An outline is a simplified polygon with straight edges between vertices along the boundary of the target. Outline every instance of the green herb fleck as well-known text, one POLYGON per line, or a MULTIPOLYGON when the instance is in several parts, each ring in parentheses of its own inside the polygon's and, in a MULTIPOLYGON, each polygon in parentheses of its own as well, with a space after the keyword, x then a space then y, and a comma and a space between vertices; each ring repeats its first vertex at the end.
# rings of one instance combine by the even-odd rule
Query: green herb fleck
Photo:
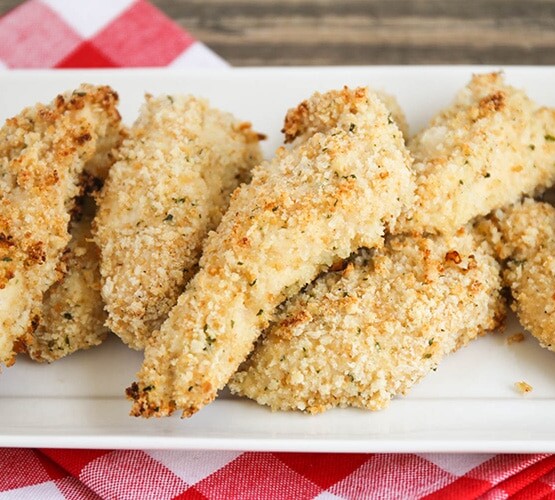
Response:
POLYGON ((172 198, 175 203, 183 203, 185 202, 185 198, 181 197, 183 198, 172 198))
POLYGON ((428 341, 428 345, 431 346, 434 342, 434 338, 432 338, 428 341))
POLYGON ((432 355, 431 353, 427 353, 422 357, 425 359, 429 359, 433 356, 432 355))
POLYGON ((143 392, 148 392, 153 390, 154 388, 154 386, 153 385, 150 385, 146 386, 143 390, 143 392))
POLYGON ((555 141, 555 136, 554 136, 550 134, 546 134, 544 137, 546 141, 555 141))
POLYGON ((357 126, 353 123, 351 123, 349 128, 349 132, 354 132, 354 131, 356 127, 357 126))
POLYGON ((392 118, 391 112, 388 116, 388 124, 393 124, 394 122, 394 120, 392 118))
POLYGON ((12 258, 8 257, 3 257, 2 260, 4 262, 11 262, 12 260, 12 258))
POLYGON ((162 220, 167 221, 168 221, 168 222, 173 220, 173 215, 171 214, 167 214, 165 218, 162 220))
POLYGON ((377 341, 375 344, 376 349, 379 351, 381 350, 381 346, 377 341))
POLYGON ((233 329, 235 325, 235 321, 233 320, 231 320, 231 328, 233 329))
POLYGON ((460 185, 464 185, 464 183, 462 179, 460 179, 459 182, 460 185))
POLYGON ((68 346, 70 346, 70 340, 68 336, 65 336, 65 344, 68 346))
POLYGON ((529 144, 529 146, 528 146, 530 150, 533 150, 531 151, 535 150, 535 145, 533 144, 529 144))
POLYGON ((276 206, 272 208, 272 212, 276 212, 279 208, 280 207, 276 206))
POLYGON ((168 95, 167 97, 169 101, 173 104, 174 102, 174 98, 172 96, 168 95))
POLYGON ((492 175, 488 172, 487 172, 483 175, 485 179, 486 178, 492 177, 490 176, 492 175))
POLYGON ((210 346, 214 343, 215 339, 215 338, 211 336, 207 333, 208 331, 208 326, 206 323, 203 328, 203 330, 205 334, 206 339, 206 343, 210 346))
POLYGON ((243 264, 243 262, 242 261, 238 261, 237 264, 237 265, 242 266, 243 264))
POLYGON ((256 277, 252 282, 249 282, 249 286, 251 286, 251 287, 255 285, 257 281, 256 277))
POLYGON ((264 311, 262 310, 264 309, 260 309, 257 314, 257 316, 258 316, 262 315, 264 311))
POLYGON ((69 312, 65 312, 64 314, 63 312, 63 317, 68 320, 72 320, 73 318, 72 314, 69 312))

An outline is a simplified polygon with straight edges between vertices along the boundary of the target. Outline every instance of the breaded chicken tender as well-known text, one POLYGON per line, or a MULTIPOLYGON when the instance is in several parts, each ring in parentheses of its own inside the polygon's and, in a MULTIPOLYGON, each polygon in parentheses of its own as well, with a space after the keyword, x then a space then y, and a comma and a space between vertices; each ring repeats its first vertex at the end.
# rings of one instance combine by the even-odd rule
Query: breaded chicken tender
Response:
POLYGON ((228 205, 231 192, 248 177, 250 169, 261 161, 259 137, 247 123, 238 121, 231 115, 209 107, 207 101, 189 96, 147 96, 139 117, 119 152, 119 161, 112 167, 99 199, 99 208, 95 223, 95 239, 101 250, 102 293, 109 316, 107 324, 126 344, 135 349, 143 348, 152 331, 159 328, 196 269, 203 241, 209 231, 216 227, 228 205))
POLYGON ((523 92, 505 84, 500 73, 474 75, 468 86, 458 94, 453 104, 433 118, 428 127, 408 143, 415 160, 414 168, 417 175, 416 203, 402 219, 397 232, 451 233, 475 217, 487 214, 492 210, 517 201, 524 194, 529 194, 552 185, 555 180, 555 111, 539 107, 523 92))
POLYGON ((404 394, 416 383, 437 366, 444 356, 483 333, 496 327, 504 311, 500 293, 501 285, 500 268, 487 244, 479 243, 470 231, 462 231, 451 237, 396 236, 389 240, 385 247, 372 253, 364 250, 351 259, 344 270, 323 275, 305 290, 283 305, 275 321, 265 333, 249 359, 231 379, 229 386, 233 393, 251 398, 276 410, 301 410, 311 413, 318 413, 330 408, 352 406, 376 410, 386 407, 394 396, 404 394))
MULTIPOLYGON (((309 99, 305 100, 287 113, 282 131, 285 135, 285 143, 291 143, 296 139, 305 140, 316 133, 328 130, 338 121, 339 117, 345 111, 345 106, 351 98, 351 90, 346 86, 340 90, 335 90, 322 94, 316 91, 309 99)), ((376 91, 375 94, 391 113, 387 121, 393 120, 397 125, 405 138, 408 138, 408 124, 404 113, 395 97, 383 91, 376 91)))
POLYGON ((345 89, 314 96, 316 103, 310 113, 304 114, 297 109, 289 112, 285 128, 289 138, 304 133, 314 118, 327 122, 313 134, 301 138, 290 151, 282 148, 271 162, 254 169, 252 181, 234 192, 230 206, 217 230, 208 237, 200 263, 200 268, 157 335, 145 349, 145 360, 136 382, 127 390, 134 403, 132 414, 146 417, 167 415, 178 409, 188 417, 213 400, 251 350, 255 341, 274 313, 276 307, 340 258, 345 258, 361 246, 374 247, 382 245, 385 226, 392 227, 399 213, 412 200, 413 186, 409 155, 398 127, 389 118, 389 112, 378 98, 363 88, 353 90, 345 89), (287 132, 293 121, 291 115, 298 116, 294 135, 287 132))
POLYGON ((510 287, 514 300, 511 305, 523 326, 539 340, 542 346, 555 352, 555 209, 551 204, 526 199, 506 209, 496 211, 492 218, 494 224, 498 232, 492 232, 494 244, 500 258, 507 260, 507 267, 503 274, 506 285, 510 287))
POLYGON ((70 228, 71 240, 62 257, 61 265, 63 276, 44 293, 41 315, 36 328, 26 339, 26 350, 33 360, 41 362, 53 362, 78 350, 86 349, 98 345, 107 337, 109 330, 104 326, 107 317, 100 292, 99 250, 92 239, 91 226, 95 211, 94 201, 90 197, 85 199, 82 211, 72 222, 70 228))
POLYGON ((58 269, 63 252, 70 240, 68 226, 75 196, 80 192, 79 177, 88 164, 92 171, 105 164, 113 148, 120 140, 120 117, 116 108, 117 94, 108 87, 83 85, 75 91, 60 95, 49 105, 39 104, 6 121, 0 133, 0 362, 9 365, 13 363, 20 339, 31 331, 42 306, 43 295, 60 276, 58 269))

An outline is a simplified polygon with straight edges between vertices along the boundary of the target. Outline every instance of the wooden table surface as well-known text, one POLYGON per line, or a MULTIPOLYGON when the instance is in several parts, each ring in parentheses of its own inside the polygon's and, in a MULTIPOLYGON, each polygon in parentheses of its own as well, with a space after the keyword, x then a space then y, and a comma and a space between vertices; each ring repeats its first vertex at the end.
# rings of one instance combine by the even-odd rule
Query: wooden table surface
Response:
MULTIPOLYGON (((555 0, 304 0, 152 0, 156 5, 178 23, 234 65, 306 65, 468 63, 516 64, 555 64, 555 0)), ((0 0, 0 15, 21 2, 14 0, 0 0)))

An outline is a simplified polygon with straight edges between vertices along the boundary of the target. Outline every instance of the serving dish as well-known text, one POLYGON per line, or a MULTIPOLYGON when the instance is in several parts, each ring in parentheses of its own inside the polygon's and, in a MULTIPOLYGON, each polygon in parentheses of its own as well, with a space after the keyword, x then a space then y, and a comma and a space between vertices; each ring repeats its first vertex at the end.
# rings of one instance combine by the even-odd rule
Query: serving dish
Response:
MULTIPOLYGON (((407 397, 395 399, 387 410, 374 413, 356 409, 337 409, 315 417, 297 413, 275 413, 248 400, 240 400, 225 394, 190 419, 173 418, 145 420, 128 417, 129 405, 123 394, 141 363, 141 354, 129 350, 114 337, 96 349, 75 354, 51 365, 37 365, 20 356, 16 364, 0 373, 0 446, 91 448, 165 448, 353 452, 555 452, 555 354, 543 349, 527 333, 524 342, 508 344, 507 337, 523 330, 514 319, 509 319, 505 332, 487 335, 447 358, 438 369, 415 387, 407 397), (529 382, 534 391, 524 396, 514 389, 515 381, 529 382)), ((17 113, 24 106, 51 99, 58 93, 84 82, 110 84, 121 95, 121 111, 126 124, 135 118, 144 93, 190 93, 209 98, 212 104, 253 123, 256 130, 269 135, 263 146, 266 157, 281 143, 280 131, 286 110, 314 92, 344 85, 367 85, 393 93, 399 100, 414 133, 438 110, 448 104, 457 90, 467 83, 472 73, 503 69, 510 84, 524 88, 539 103, 555 106, 555 67, 389 67, 263 68, 185 71, 161 70, 0 71, 0 120, 17 113)))

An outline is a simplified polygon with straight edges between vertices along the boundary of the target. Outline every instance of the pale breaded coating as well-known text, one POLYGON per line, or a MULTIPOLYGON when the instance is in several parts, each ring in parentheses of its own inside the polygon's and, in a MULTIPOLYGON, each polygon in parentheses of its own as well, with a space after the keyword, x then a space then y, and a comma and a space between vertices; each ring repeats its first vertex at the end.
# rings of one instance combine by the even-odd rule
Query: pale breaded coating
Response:
POLYGON ((444 356, 483 333, 496 327, 505 312, 500 294, 501 286, 500 268, 487 244, 478 242, 470 230, 462 230, 455 236, 395 236, 384 247, 372 253, 364 250, 351 260, 344 270, 323 275, 305 290, 283 305, 275 321, 264 334, 251 356, 231 379, 229 386, 233 393, 251 398, 276 410, 302 410, 313 414, 330 408, 352 406, 376 410, 386 407, 394 396, 404 394, 425 375, 436 368, 444 356))
POLYGON ((452 105, 434 117, 426 129, 419 133, 408 145, 415 159, 414 167, 417 177, 416 203, 400 221, 398 232, 412 231, 449 234, 474 218, 516 201, 524 194, 529 194, 552 185, 555 180, 555 114, 553 110, 538 107, 523 92, 505 84, 500 73, 474 75, 468 86, 459 93, 452 105))
POLYGON ((26 351, 33 360, 41 362, 53 362, 78 350, 86 349, 98 345, 107 337, 109 330, 104 325, 107 318, 100 292, 99 250, 92 239, 91 226, 95 211, 95 205, 92 198, 87 198, 81 211, 72 222, 70 228, 71 240, 63 254, 60 267, 63 277, 48 289, 44 296, 40 318, 34 331, 25 338, 26 351))
MULTIPOLYGON (((99 266, 100 254, 98 247, 93 241, 92 224, 96 211, 96 205, 93 197, 102 186, 108 171, 114 160, 114 150, 94 157, 96 161, 87 163, 81 183, 81 193, 73 210, 69 231, 72 238, 63 253, 58 269, 62 275, 44 294, 40 314, 34 317, 33 330, 24 337, 24 348, 30 358, 38 362, 53 362, 74 352, 98 345, 108 337, 109 330, 105 325, 107 317, 100 291, 101 285, 99 266)), ((125 128, 121 127, 120 140, 126 136, 125 128)))
MULTIPOLYGON (((145 360, 136 382, 128 390, 128 396, 134 400, 132 414, 146 417, 167 415, 177 409, 189 416, 214 399, 252 348, 254 342, 273 315, 276 307, 340 258, 345 258, 361 246, 374 247, 382 245, 385 226, 393 226, 397 216, 412 199, 413 183, 409 155, 398 127, 389 118, 389 112, 376 96, 361 88, 314 96, 320 104, 314 111, 334 109, 332 119, 316 133, 288 150, 281 148, 271 162, 254 169, 252 182, 234 191, 231 203, 217 230, 208 237, 200 263, 200 268, 157 335, 145 350, 145 360), (342 111, 336 113, 335 103, 342 111)), ((295 129, 301 131, 307 127, 302 122, 311 116, 298 114, 300 122, 295 129)))
MULTIPOLYGON (((308 99, 303 101, 287 113, 282 131, 285 135, 285 143, 291 143, 296 139, 305 140, 318 132, 326 131, 333 127, 352 99, 352 90, 345 86, 340 90, 333 90, 323 94, 316 92, 308 99)), ((408 124, 404 113, 395 97, 383 91, 373 92, 382 102, 390 112, 388 121, 394 121, 406 139, 408 136, 408 124)))
POLYGON ((523 326, 539 340, 542 346, 555 352, 555 209, 551 204, 527 199, 505 209, 496 211, 491 219, 498 232, 493 231, 491 238, 500 258, 506 259, 507 267, 504 272, 505 284, 510 287, 514 300, 511 305, 523 326))
POLYGON ((58 268, 62 254, 70 239, 68 227, 75 196, 80 192, 79 179, 88 162, 92 171, 104 163, 120 137, 120 117, 116 108, 117 94, 108 87, 82 85, 75 91, 60 95, 49 105, 39 104, 6 121, 0 133, 0 363, 13 364, 20 339, 30 331, 41 308, 43 294, 61 276, 58 268))
POLYGON ((406 142, 409 137, 409 126, 405 115, 399 103, 395 97, 381 90, 377 90, 376 94, 390 112, 388 120, 392 120, 396 123, 403 135, 406 142))
POLYGON ((95 239, 101 250, 102 293, 109 316, 107 325, 132 348, 142 349, 151 332, 159 328, 196 269, 203 241, 209 231, 216 227, 228 205, 231 192, 248 177, 250 169, 261 161, 259 138, 248 123, 238 121, 231 115, 209 107, 207 101, 190 96, 165 96, 155 97, 147 96, 139 117, 119 152, 119 161, 113 165, 99 199, 99 208, 95 223, 95 239))

